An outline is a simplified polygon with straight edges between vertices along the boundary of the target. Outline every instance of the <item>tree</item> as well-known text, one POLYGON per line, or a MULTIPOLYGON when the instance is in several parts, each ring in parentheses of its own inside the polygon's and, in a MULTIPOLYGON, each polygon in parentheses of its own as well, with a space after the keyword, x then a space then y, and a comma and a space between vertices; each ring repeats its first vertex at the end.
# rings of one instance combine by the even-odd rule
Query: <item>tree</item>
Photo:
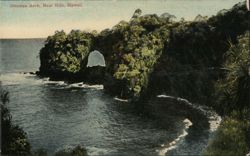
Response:
POLYGON ((1 132, 2 148, 2 154, 10 155, 14 155, 25 156, 30 154, 31 152, 30 153, 31 148, 29 143, 27 137, 26 133, 18 126, 13 124, 11 118, 12 118, 9 111, 7 107, 7 105, 9 101, 9 94, 7 91, 3 90, 1 86, 0 85, 0 90, 1 98, 0 102, 1 110, 1 132))
POLYGON ((136 9, 132 17, 133 18, 137 18, 142 14, 142 10, 140 9, 136 9))
POLYGON ((67 34, 63 31, 56 31, 54 35, 53 36, 49 36, 45 42, 45 46, 40 50, 40 59, 41 61, 40 72, 42 75, 46 75, 46 74, 50 75, 51 73, 74 74, 80 72, 82 65, 83 64, 86 57, 89 53, 91 49, 92 45, 92 41, 94 37, 94 35, 90 33, 78 30, 73 30, 68 34, 67 34))
POLYGON ((250 32, 248 31, 243 35, 238 38, 238 43, 234 45, 231 44, 231 47, 226 54, 226 61, 223 68, 227 70, 226 77, 227 78, 223 79, 217 83, 218 92, 219 96, 218 102, 216 106, 219 110, 221 110, 223 114, 227 114, 234 110, 237 110, 242 111, 245 109, 250 109, 250 75, 249 71, 250 63, 250 59, 249 48, 250 50, 249 42, 249 38, 250 32))

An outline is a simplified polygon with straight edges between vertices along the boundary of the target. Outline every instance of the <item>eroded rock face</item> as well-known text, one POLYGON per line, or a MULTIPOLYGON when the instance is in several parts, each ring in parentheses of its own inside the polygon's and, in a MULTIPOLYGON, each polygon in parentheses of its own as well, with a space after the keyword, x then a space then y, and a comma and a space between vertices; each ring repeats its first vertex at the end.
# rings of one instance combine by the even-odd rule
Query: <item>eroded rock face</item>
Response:
POLYGON ((105 79, 105 67, 99 66, 94 66, 92 67, 87 67, 82 74, 83 74, 83 81, 88 82, 86 83, 96 84, 100 84, 104 83, 105 79))
MULTIPOLYGON (((208 67, 220 67, 223 62, 223 56, 229 47, 226 43, 229 39, 236 43, 237 36, 243 34, 248 27, 249 23, 247 19, 247 9, 243 3, 239 3, 230 10, 207 19, 190 22, 182 20, 178 21, 169 20, 169 16, 147 15, 142 15, 140 10, 136 10, 136 16, 134 15, 129 22, 122 21, 116 25, 111 29, 106 29, 99 33, 90 33, 78 31, 73 31, 67 35, 63 32, 56 32, 54 36, 49 36, 45 44, 40 53, 41 65, 39 74, 52 77, 71 79, 72 77, 80 81, 93 82, 103 82, 105 85, 105 89, 110 90, 120 96, 128 98, 138 97, 150 90, 161 90, 168 91, 172 88, 176 87, 173 82, 177 83, 183 88, 185 80, 200 77, 193 84, 199 86, 203 81, 199 80, 210 78, 210 76, 206 76, 206 71, 203 75, 195 76, 196 72, 192 72, 189 76, 178 77, 178 82, 167 79, 162 75, 171 73, 189 70, 205 69, 208 67), (94 64, 104 66, 103 58, 100 57, 101 62, 88 63, 88 59, 89 53, 93 50, 97 50, 105 57, 105 68, 96 66, 95 68, 94 64)), ((180 94, 181 89, 173 89, 180 94)), ((183 95, 187 94, 183 92, 183 95)))

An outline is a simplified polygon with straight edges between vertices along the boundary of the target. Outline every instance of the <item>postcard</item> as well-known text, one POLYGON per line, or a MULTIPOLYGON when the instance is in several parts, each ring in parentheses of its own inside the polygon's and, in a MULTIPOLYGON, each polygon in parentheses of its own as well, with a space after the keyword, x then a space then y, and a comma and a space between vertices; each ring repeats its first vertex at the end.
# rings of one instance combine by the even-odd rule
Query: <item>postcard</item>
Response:
POLYGON ((233 155, 250 156, 250 31, 250 0, 66 0, 1 0, 0 5, 0 63, 1 147, 1 155, 14 156, 136 156, 191 156, 226 156, 233 155))

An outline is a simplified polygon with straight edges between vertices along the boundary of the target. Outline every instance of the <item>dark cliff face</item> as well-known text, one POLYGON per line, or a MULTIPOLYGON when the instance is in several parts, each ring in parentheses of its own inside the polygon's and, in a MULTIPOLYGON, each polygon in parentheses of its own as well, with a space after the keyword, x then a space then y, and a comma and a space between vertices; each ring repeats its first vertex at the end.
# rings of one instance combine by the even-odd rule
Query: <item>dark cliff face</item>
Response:
POLYGON ((172 15, 166 13, 162 16, 154 15, 147 15, 141 16, 141 10, 137 9, 129 22, 122 21, 116 25, 111 29, 104 30, 98 34, 95 32, 90 33, 78 31, 73 31, 67 35, 63 32, 58 32, 53 36, 48 37, 44 48, 41 49, 40 57, 41 61, 40 74, 53 77, 69 79, 73 78, 79 81, 104 83, 106 90, 114 93, 119 96, 126 98, 130 98, 158 94, 163 93, 186 97, 197 97, 198 101, 205 98, 209 100, 212 95, 214 82, 220 77, 224 75, 220 68, 224 61, 223 57, 225 53, 229 48, 229 41, 236 43, 237 36, 243 34, 248 27, 249 23, 247 17, 249 13, 243 3, 239 3, 229 10, 223 11, 208 19, 198 16, 194 22, 184 21, 185 20, 175 22, 172 15), (86 68, 86 62, 88 54, 93 50, 98 50, 104 55, 106 62, 106 68, 101 71, 104 73, 98 76, 98 70, 94 68, 90 69, 86 68))
POLYGON ((171 30, 170 41, 166 44, 162 54, 155 67, 153 72, 150 77, 148 91, 144 94, 153 96, 164 93, 171 95, 184 97, 192 101, 207 104, 213 103, 215 91, 215 82, 220 79, 226 76, 226 71, 223 66, 226 59, 225 56, 231 45, 237 43, 237 37, 242 34, 247 30, 249 30, 250 20, 248 20, 249 14, 244 3, 239 3, 229 10, 219 12, 217 15, 205 20, 201 21, 187 22, 179 25, 171 30))

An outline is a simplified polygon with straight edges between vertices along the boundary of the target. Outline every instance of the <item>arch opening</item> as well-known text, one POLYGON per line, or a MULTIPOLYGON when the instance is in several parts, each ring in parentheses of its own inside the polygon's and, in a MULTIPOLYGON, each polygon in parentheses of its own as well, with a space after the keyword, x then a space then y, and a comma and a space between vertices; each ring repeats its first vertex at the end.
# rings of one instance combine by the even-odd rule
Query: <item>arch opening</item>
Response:
POLYGON ((95 50, 91 52, 90 53, 88 57, 87 67, 95 67, 97 66, 106 67, 105 59, 104 57, 99 51, 95 50))

